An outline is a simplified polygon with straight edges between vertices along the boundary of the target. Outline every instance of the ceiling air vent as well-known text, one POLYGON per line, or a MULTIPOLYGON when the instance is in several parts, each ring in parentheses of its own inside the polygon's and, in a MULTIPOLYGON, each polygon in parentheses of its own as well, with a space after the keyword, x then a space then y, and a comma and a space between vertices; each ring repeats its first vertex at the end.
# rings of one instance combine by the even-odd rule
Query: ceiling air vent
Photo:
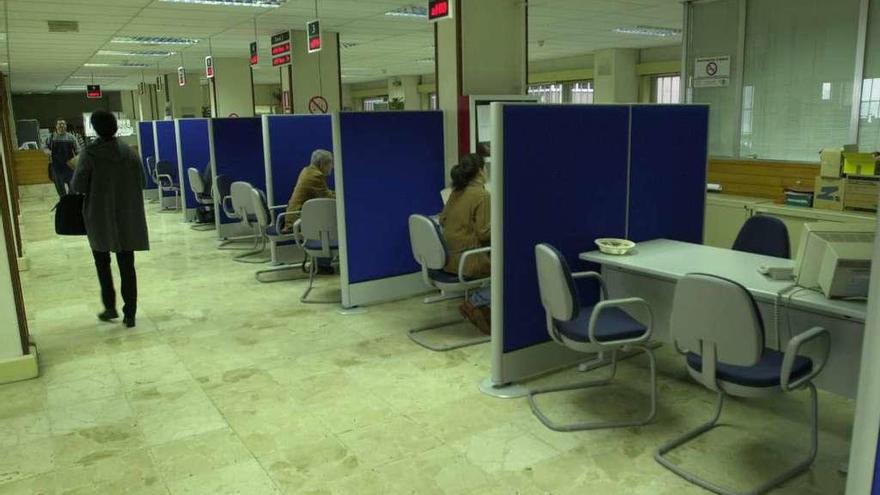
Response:
POLYGON ((78 32, 78 22, 74 21, 68 21, 51 20, 47 21, 49 33, 57 33, 78 32))

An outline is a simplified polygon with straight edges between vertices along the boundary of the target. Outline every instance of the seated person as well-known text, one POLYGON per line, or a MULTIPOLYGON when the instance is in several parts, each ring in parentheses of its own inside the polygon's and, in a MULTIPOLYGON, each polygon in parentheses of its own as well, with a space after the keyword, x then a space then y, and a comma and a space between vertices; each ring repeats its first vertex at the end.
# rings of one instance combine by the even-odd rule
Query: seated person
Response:
MULTIPOLYGON (((287 212, 289 213, 285 218, 284 232, 290 232, 294 231, 294 225, 299 218, 299 213, 305 203, 311 199, 328 198, 335 198, 335 193, 328 188, 327 179, 332 172, 334 163, 332 153, 326 150, 318 149, 312 153, 310 165, 304 168, 301 172, 288 203, 287 212)), ((332 274, 333 270, 330 265, 331 259, 318 259, 319 273, 332 274)))
MULTIPOLYGON (((490 221, 490 196, 484 186, 485 180, 485 164, 481 155, 471 154, 466 156, 451 171, 453 190, 439 218, 449 255, 444 271, 457 275, 462 253, 468 250, 488 246, 491 240, 490 221)), ((485 288, 473 292, 460 308, 461 313, 484 333, 490 334, 489 289, 485 288)), ((463 271, 464 276, 470 278, 484 278, 490 275, 490 256, 485 252, 467 258, 463 271)))

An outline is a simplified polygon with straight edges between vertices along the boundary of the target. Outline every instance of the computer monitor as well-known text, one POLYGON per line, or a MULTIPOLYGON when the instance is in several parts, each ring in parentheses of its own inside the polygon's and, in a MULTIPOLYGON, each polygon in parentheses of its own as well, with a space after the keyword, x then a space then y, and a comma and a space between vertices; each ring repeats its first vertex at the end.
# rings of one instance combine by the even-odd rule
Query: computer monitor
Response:
POLYGON ((828 298, 851 297, 867 297, 874 237, 876 229, 875 223, 828 223, 807 223, 802 233, 794 270, 797 285, 808 289, 821 290, 828 298))

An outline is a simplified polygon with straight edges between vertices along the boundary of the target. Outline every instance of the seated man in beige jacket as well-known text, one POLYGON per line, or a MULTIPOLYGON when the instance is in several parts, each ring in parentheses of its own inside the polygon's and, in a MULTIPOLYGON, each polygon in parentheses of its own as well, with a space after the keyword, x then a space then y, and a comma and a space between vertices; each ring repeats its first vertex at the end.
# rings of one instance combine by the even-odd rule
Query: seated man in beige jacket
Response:
MULTIPOLYGON (((285 216, 284 231, 289 232, 293 231, 294 225, 300 216, 300 212, 304 204, 311 199, 328 198, 335 198, 335 193, 328 188, 327 179, 332 172, 334 163, 332 153, 325 150, 319 149, 312 152, 310 165, 304 168, 301 172, 288 203, 287 211, 289 214, 285 216)), ((328 260, 319 260, 319 273, 334 273, 328 260)))

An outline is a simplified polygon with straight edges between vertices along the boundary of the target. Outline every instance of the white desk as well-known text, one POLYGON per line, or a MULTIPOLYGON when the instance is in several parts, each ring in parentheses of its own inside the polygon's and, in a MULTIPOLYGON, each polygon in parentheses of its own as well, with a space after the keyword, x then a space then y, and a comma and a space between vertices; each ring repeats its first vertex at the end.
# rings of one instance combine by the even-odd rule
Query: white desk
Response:
MULTIPOLYGON (((631 254, 623 256, 606 255, 597 251, 580 254, 580 260, 601 264, 609 290, 613 297, 628 295, 643 297, 650 303, 655 314, 655 335, 658 340, 670 341, 669 320, 675 283, 687 273, 703 273, 721 276, 737 282, 747 288, 757 301, 765 323, 767 345, 776 349, 778 338, 784 345, 789 338, 788 327, 795 335, 814 326, 826 327, 832 335, 831 354, 827 367, 816 383, 822 388, 846 396, 855 397, 857 386, 862 337, 867 308, 865 303, 827 299, 820 294, 810 291, 797 292, 791 299, 786 295, 778 301, 777 294, 794 284, 789 281, 774 281, 757 272, 758 265, 767 264, 773 266, 791 265, 793 261, 712 247, 660 239, 639 244, 631 254)), ((814 354, 814 350, 806 347, 806 354, 814 354)))

